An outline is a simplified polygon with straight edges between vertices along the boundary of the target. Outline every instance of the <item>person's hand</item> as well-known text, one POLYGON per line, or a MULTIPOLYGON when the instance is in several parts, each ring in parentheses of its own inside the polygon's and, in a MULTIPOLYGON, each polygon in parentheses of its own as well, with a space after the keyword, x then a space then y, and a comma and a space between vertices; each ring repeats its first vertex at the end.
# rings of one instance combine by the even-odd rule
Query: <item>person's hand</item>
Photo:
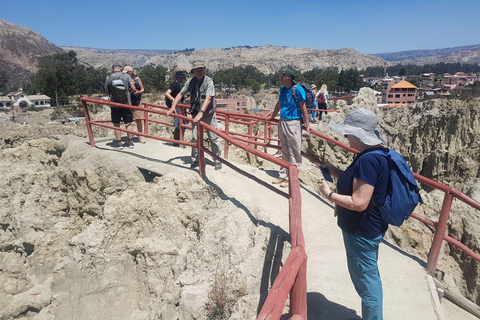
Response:
POLYGON ((321 180, 319 183, 318 188, 319 186, 319 193, 326 198, 327 198, 331 191, 330 187, 325 180, 321 180))
POLYGON ((310 125, 307 125, 306 127, 306 131, 309 133, 311 133, 313 129, 310 125))
POLYGON ((322 167, 327 170, 330 175, 337 178, 343 173, 343 171, 334 166, 330 164, 326 164, 322 165, 322 167))
POLYGON ((174 108, 170 109, 167 111, 167 116, 169 116, 173 113, 176 113, 174 108))
POLYGON ((203 117, 203 113, 201 112, 199 112, 195 117, 193 120, 194 123, 198 123, 203 117))

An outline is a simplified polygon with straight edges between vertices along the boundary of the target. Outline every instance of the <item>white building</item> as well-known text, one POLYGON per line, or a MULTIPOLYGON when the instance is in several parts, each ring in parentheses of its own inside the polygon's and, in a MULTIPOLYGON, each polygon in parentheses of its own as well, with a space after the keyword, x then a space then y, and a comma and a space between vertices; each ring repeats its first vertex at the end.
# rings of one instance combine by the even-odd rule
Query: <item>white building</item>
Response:
POLYGON ((9 108, 13 105, 20 106, 18 107, 25 108, 30 106, 39 107, 51 107, 50 102, 51 98, 45 95, 38 94, 36 95, 27 95, 21 90, 14 92, 10 93, 6 96, 0 96, 0 108, 9 108))

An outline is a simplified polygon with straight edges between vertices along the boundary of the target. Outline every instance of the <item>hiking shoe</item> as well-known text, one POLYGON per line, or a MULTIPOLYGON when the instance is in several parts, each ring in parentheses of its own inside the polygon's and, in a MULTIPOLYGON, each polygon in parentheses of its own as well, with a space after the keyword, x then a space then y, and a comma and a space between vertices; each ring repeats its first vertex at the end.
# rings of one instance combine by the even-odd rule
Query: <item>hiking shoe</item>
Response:
POLYGON ((222 168, 222 163, 220 162, 216 162, 215 165, 215 170, 221 170, 222 168))
POLYGON ((280 187, 285 188, 289 186, 289 182, 290 181, 286 180, 280 184, 280 187))
POLYGON ((198 161, 194 161, 191 165, 190 168, 195 168, 199 166, 199 162, 198 161))
POLYGON ((130 139, 126 142, 125 146, 131 149, 135 148, 134 147, 133 141, 130 139))
POLYGON ((143 137, 139 137, 139 142, 143 144, 147 143, 146 142, 144 138, 143 137))
POLYGON ((282 178, 279 178, 271 182, 274 184, 280 184, 284 182, 286 180, 282 178))
POLYGON ((113 144, 113 148, 114 148, 118 150, 123 150, 124 147, 121 141, 122 140, 116 140, 113 144))

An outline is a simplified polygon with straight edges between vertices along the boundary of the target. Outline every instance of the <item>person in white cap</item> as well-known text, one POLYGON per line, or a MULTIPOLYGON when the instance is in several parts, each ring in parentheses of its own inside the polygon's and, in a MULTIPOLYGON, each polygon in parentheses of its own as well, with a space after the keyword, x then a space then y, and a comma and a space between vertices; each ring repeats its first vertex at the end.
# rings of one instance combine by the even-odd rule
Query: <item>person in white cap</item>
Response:
POLYGON ((332 191, 327 183, 323 180, 319 185, 319 193, 335 204, 335 213, 338 217, 337 224, 342 230, 347 259, 347 264, 351 279, 358 294, 362 300, 362 320, 378 320, 383 319, 383 294, 382 285, 377 263, 379 245, 388 227, 387 223, 383 220, 376 204, 385 202, 387 188, 389 181, 389 167, 387 157, 372 151, 379 150, 387 152, 385 141, 377 130, 377 117, 375 113, 366 109, 359 108, 353 110, 348 114, 343 122, 330 121, 329 126, 334 132, 346 137, 351 147, 359 151, 352 162, 345 171, 339 169, 331 165, 321 166, 333 176, 338 178, 336 192, 332 191))
MULTIPOLYGON (((188 79, 180 92, 175 98, 175 99, 167 113, 168 116, 174 113, 177 105, 184 97, 184 96, 188 91, 190 94, 190 103, 191 105, 190 112, 193 118, 192 129, 192 142, 197 144, 197 132, 198 126, 197 124, 200 120, 217 129, 215 94, 214 83, 212 79, 204 74, 206 69, 205 64, 198 62, 193 65, 191 72, 195 76, 189 79, 188 79)), ((207 131, 208 138, 213 152, 216 156, 220 156, 220 147, 218 135, 208 130, 207 131)), ((197 148, 192 147, 191 158, 192 156, 192 161, 191 168, 195 168, 199 165, 198 158, 198 152, 197 148)), ((222 163, 215 159, 215 170, 220 170, 222 167, 222 163)))

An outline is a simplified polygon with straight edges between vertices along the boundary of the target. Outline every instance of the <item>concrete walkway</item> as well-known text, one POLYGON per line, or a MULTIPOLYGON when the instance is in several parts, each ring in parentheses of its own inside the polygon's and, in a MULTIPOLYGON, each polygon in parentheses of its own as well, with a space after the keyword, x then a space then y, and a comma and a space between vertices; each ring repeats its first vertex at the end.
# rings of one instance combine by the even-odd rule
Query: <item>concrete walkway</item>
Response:
MULTIPOLYGON (((336 224, 331 203, 325 201, 312 188, 302 185, 302 218, 308 258, 307 276, 308 294, 308 319, 347 319, 361 316, 361 302, 352 285, 347 269, 345 252, 341 232, 336 224)), ((434 304, 429 289, 424 263, 409 255, 390 243, 384 242, 380 247, 379 267, 382 279, 384 292, 384 318, 390 320, 435 320, 439 319, 434 310, 434 304)), ((229 198, 244 204, 255 204, 256 208, 249 211, 256 215, 258 219, 279 227, 288 233, 288 201, 282 197, 241 175, 224 165, 222 170, 215 171, 212 162, 207 155, 207 182, 216 186, 229 198)), ((146 144, 135 143, 135 149, 114 150, 110 147, 111 139, 96 139, 97 148, 114 152, 122 153, 126 156, 137 158, 140 166, 153 171, 164 172, 172 170, 191 170, 189 160, 190 148, 178 148, 162 142, 148 139, 146 144)), ((274 177, 275 169, 264 170, 246 165, 236 164, 244 170, 270 183, 274 177)), ((304 166, 308 167, 308 161, 304 161, 304 166)))

